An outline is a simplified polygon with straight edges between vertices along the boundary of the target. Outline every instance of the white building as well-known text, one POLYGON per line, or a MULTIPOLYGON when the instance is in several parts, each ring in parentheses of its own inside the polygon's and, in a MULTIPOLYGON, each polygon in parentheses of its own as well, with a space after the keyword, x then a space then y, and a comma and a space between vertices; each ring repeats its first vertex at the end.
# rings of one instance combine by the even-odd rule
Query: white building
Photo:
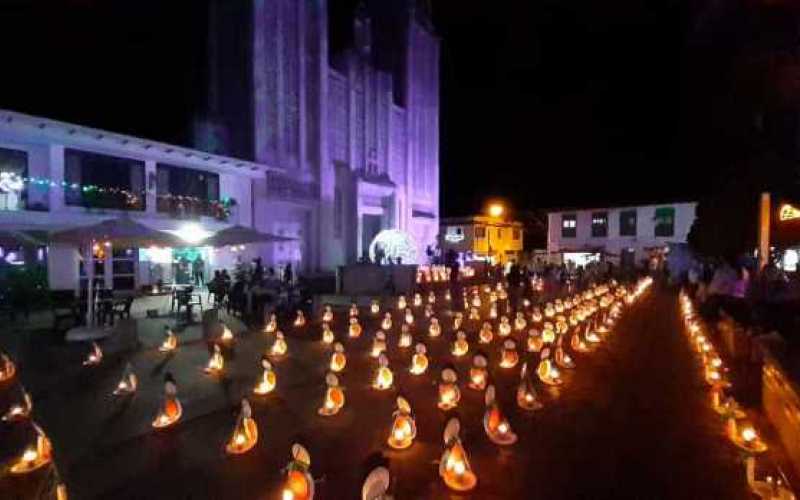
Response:
MULTIPOLYGON (((8 111, 0 111, 0 229, 11 230, 51 232, 127 215, 155 229, 177 231, 190 230, 212 232, 234 224, 253 225, 253 188, 256 180, 264 178, 271 169, 267 166, 139 138, 8 111)), ((105 259, 101 267, 108 286, 117 289, 132 289, 150 283, 149 267, 139 263, 149 261, 146 253, 131 249, 108 249, 113 258, 105 259)), ((51 289, 69 289, 78 287, 79 259, 78 248, 51 244, 46 251, 51 289)), ((205 258, 207 262, 217 259, 220 266, 229 266, 231 257, 226 250, 205 258)))
POLYGON ((570 261, 580 265, 604 256, 624 266, 639 265, 645 260, 662 258, 671 244, 685 244, 696 215, 697 202, 685 202, 651 205, 632 206, 611 208, 569 209, 548 212, 548 253, 566 262, 570 261))

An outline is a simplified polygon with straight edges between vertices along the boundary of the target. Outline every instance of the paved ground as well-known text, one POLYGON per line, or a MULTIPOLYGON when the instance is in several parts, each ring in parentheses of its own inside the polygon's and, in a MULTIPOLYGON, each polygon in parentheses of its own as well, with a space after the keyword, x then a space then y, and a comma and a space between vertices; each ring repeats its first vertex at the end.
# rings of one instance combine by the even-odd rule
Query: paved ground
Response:
MULTIPOLYGON (((239 397, 250 389, 258 371, 258 359, 271 340, 261 332, 246 332, 228 357, 229 370, 223 379, 209 378, 200 372, 208 356, 202 341, 183 343, 176 357, 166 360, 151 347, 131 359, 140 377, 141 391, 125 405, 109 397, 124 363, 115 359, 94 370, 78 370, 83 349, 67 348, 40 351, 40 362, 21 362, 22 378, 34 395, 37 419, 51 436, 60 472, 70 488, 70 498, 161 499, 254 499, 279 498, 280 469, 287 463, 291 443, 299 439, 311 451, 313 475, 319 479, 318 499, 356 498, 369 455, 381 451, 391 461, 396 498, 667 499, 748 499, 741 458, 723 436, 721 423, 706 404, 706 392, 693 364, 685 338, 678 331, 676 298, 656 291, 627 313, 608 342, 592 354, 576 356, 578 366, 558 391, 543 391, 546 407, 531 417, 516 409, 513 398, 518 375, 492 368, 499 396, 520 439, 516 447, 502 450, 488 441, 481 426, 483 395, 465 388, 457 413, 462 421, 462 434, 480 485, 471 495, 453 496, 439 480, 435 463, 442 450, 441 433, 447 416, 435 407, 435 379, 444 363, 454 362, 463 382, 470 364, 469 357, 455 362, 448 353, 448 335, 427 342, 434 365, 428 376, 414 380, 406 371, 410 355, 390 343, 390 357, 398 385, 416 412, 419 435, 411 450, 390 452, 385 445, 395 395, 376 392, 367 386, 375 362, 366 355, 374 327, 370 321, 362 339, 345 342, 349 365, 342 379, 348 403, 340 415, 325 419, 315 414, 324 390, 323 381, 328 351, 320 345, 318 325, 298 333, 287 327, 291 357, 277 364, 278 393, 252 401, 260 432, 258 447, 243 457, 226 457, 221 449, 234 423, 239 397), (185 412, 179 427, 158 434, 149 430, 165 370, 175 372, 185 412), (60 374, 56 378, 35 376, 45 368, 60 374)), ((26 491, 25 482, 0 480, 0 491, 26 491)), ((491 367, 496 367, 497 339, 489 350, 491 367)), ((16 442, 7 430, 0 432, 0 442, 16 442)), ((0 446, 6 459, 11 447, 0 446)), ((334 330, 343 337, 343 325, 334 330)))

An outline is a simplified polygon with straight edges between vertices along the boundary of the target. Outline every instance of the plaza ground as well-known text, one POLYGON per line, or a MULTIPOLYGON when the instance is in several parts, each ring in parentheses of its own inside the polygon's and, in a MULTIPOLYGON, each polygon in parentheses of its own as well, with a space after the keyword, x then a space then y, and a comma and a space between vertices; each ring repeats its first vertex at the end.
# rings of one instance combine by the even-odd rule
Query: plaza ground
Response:
MULTIPOLYGON (((552 391, 539 386, 546 407, 532 414, 524 414, 513 402, 519 372, 497 368, 498 339, 487 350, 500 401, 520 439, 514 447, 500 448, 489 441, 482 428, 483 394, 464 387, 471 356, 455 360, 449 353, 450 319, 440 314, 445 334, 437 339, 424 338, 433 364, 424 377, 412 377, 407 371, 411 350, 399 352, 395 335, 390 335, 389 356, 398 388, 410 400, 420 433, 410 450, 392 452, 385 444, 397 393, 374 391, 369 385, 376 362, 366 354, 378 322, 361 310, 365 333, 356 341, 344 339, 346 311, 338 311, 336 331, 348 353, 348 365, 340 381, 346 389, 346 406, 338 416, 323 418, 315 412, 321 404, 329 350, 321 345, 318 323, 296 332, 285 319, 281 324, 288 337, 290 357, 275 363, 279 383, 275 393, 263 398, 251 397, 260 440, 253 451, 241 457, 227 457, 222 450, 234 424, 241 396, 249 392, 259 372, 259 358, 272 339, 259 331, 244 331, 226 361, 226 376, 216 379, 201 372, 209 354, 196 326, 186 331, 176 356, 166 358, 155 349, 161 339, 158 324, 143 338, 144 350, 128 357, 140 378, 140 390, 130 401, 116 401, 110 396, 126 361, 110 358, 94 370, 79 367, 87 347, 40 344, 31 337, 16 344, 21 380, 33 395, 36 419, 52 439, 59 471, 74 499, 256 499, 279 498, 281 471, 288 461, 292 442, 304 443, 312 455, 312 473, 317 480, 317 499, 358 498, 368 456, 380 451, 390 460, 396 498, 687 499, 749 499, 742 457, 725 437, 720 419, 708 406, 707 393, 680 327, 675 293, 654 290, 626 311, 609 340, 592 353, 575 356, 578 368, 566 373, 564 386, 552 391), (462 400, 455 414, 462 420, 462 438, 480 482, 476 491, 455 495, 438 479, 436 462, 442 452, 442 431, 448 416, 436 407, 436 385, 443 364, 454 363, 462 386, 462 400), (166 370, 175 374, 185 415, 176 428, 156 433, 150 429, 166 370)), ((24 498, 35 478, 3 479, 0 484, 14 498, 24 498)), ((467 323, 473 354, 476 325, 467 323)), ((14 438, 6 428, 0 438, 14 438)))

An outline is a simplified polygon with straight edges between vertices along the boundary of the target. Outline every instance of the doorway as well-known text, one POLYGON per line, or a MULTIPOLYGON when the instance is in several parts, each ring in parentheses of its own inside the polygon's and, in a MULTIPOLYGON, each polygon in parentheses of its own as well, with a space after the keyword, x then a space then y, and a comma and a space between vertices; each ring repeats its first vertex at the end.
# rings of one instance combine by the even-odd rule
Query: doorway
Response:
POLYGON ((368 255, 370 245, 375 237, 382 229, 382 216, 373 214, 362 214, 362 238, 361 243, 362 255, 368 255))

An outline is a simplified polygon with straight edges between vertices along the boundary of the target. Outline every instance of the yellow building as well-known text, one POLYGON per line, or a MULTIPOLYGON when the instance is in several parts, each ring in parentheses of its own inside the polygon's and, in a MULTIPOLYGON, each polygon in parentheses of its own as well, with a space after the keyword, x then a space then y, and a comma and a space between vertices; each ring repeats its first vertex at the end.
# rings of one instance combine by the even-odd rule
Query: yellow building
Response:
POLYGON ((523 225, 519 222, 505 220, 500 217, 479 215, 475 216, 442 219, 440 225, 440 246, 445 255, 450 249, 463 254, 468 258, 470 254, 476 259, 484 259, 488 258, 497 263, 515 262, 520 259, 523 249, 523 225))

